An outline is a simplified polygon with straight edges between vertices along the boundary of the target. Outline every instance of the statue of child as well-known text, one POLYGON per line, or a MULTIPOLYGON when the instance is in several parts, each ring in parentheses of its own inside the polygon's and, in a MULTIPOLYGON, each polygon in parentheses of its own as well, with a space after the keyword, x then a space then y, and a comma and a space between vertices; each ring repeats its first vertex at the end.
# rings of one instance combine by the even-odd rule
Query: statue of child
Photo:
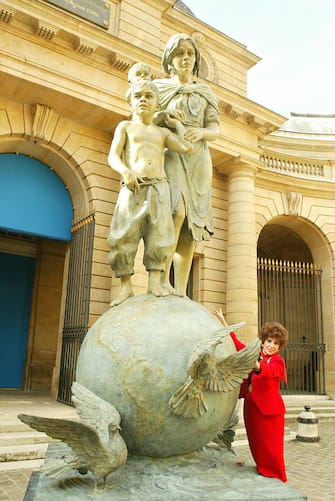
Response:
POLYGON ((112 302, 112 306, 118 305, 133 295, 131 277, 134 273, 134 262, 140 239, 144 240, 144 251, 143 262, 149 275, 147 292, 159 296, 165 296, 172 292, 161 285, 161 275, 165 270, 173 251, 175 236, 168 182, 164 168, 164 152, 166 148, 181 153, 189 153, 193 151, 193 145, 184 139, 184 128, 180 121, 170 116, 166 119, 167 128, 153 124, 153 117, 159 106, 159 95, 156 87, 150 80, 140 79, 128 89, 127 98, 132 110, 132 119, 120 122, 116 128, 108 157, 108 164, 122 176, 122 183, 111 225, 108 240, 110 247, 109 261, 115 276, 121 279, 121 289, 117 298, 112 302), (174 128, 175 133, 169 129, 174 128))

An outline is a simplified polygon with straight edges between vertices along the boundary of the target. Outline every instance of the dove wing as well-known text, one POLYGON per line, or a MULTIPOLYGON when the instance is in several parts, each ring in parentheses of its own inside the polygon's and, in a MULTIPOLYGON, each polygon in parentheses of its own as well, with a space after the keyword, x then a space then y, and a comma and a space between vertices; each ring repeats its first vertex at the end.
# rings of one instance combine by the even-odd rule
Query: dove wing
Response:
POLYGON ((257 338, 255 338, 243 349, 227 357, 216 364, 216 370, 211 374, 211 378, 206 381, 205 389, 211 391, 216 391, 223 392, 230 391, 238 386, 248 376, 259 356, 261 345, 261 341, 257 338))
POLYGON ((196 344, 191 353, 188 363, 188 373, 191 377, 196 371, 199 364, 198 358, 202 356, 205 351, 209 352, 217 345, 222 342, 224 338, 230 334, 230 332, 234 332, 240 328, 246 325, 246 322, 240 322, 226 327, 222 327, 211 336, 202 340, 196 344))
POLYGON ((238 329, 244 326, 246 322, 241 322, 227 327, 222 327, 210 337, 198 342, 192 351, 189 359, 187 368, 188 378, 184 384, 176 391, 169 401, 169 405, 174 413, 185 417, 192 418, 201 416, 208 411, 208 409, 203 394, 204 389, 212 389, 212 391, 221 391, 221 382, 219 387, 217 381, 221 380, 216 375, 218 371, 214 367, 216 362, 213 353, 215 348, 229 333, 238 329), (207 387, 213 380, 213 388, 207 387))
POLYGON ((204 378, 200 378, 195 382, 190 376, 187 381, 176 391, 169 401, 169 406, 175 414, 188 418, 192 418, 202 416, 208 409, 203 397, 204 378))
MULTIPOLYGON (((19 414, 18 417, 20 420, 34 429, 45 433, 49 436, 67 443, 76 454, 81 462, 89 467, 91 460, 96 461, 98 456, 104 455, 104 450, 97 432, 92 428, 79 421, 57 418, 48 418, 23 414, 19 414)), ((108 459, 106 454, 106 463, 108 459)))
POLYGON ((109 432, 108 427, 111 423, 117 426, 120 424, 120 415, 116 408, 111 404, 86 388, 77 382, 73 382, 72 387, 72 400, 75 405, 78 414, 85 424, 92 427, 97 430, 103 442, 107 444, 109 437, 109 432))

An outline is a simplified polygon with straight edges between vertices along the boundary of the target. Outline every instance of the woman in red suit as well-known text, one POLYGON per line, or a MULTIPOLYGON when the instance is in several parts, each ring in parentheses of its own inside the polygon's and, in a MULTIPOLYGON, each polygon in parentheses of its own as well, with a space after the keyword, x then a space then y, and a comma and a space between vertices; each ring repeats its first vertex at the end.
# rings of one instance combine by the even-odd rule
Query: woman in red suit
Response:
POLYGON ((248 388, 244 395, 244 420, 251 452, 257 467, 257 471, 263 476, 277 478, 284 482, 287 481, 284 459, 284 424, 285 406, 280 391, 280 381, 286 382, 286 369, 284 360, 278 353, 281 348, 285 347, 288 341, 288 332, 279 322, 267 322, 260 328, 259 337, 262 342, 262 349, 259 361, 249 376, 248 388))

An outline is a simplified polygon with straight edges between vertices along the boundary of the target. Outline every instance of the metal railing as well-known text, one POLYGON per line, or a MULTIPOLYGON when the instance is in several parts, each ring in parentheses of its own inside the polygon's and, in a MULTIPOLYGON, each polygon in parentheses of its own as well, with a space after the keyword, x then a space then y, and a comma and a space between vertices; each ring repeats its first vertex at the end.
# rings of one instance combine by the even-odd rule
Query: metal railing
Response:
POLYGON ((259 322, 260 326, 267 321, 275 320, 280 322, 289 330, 289 344, 281 353, 286 362, 288 377, 288 384, 282 389, 284 393, 308 393, 325 394, 324 358, 325 348, 323 340, 322 303, 321 277, 322 271, 320 266, 310 263, 264 258, 258 258, 258 296, 259 322))
POLYGON ((310 394, 324 394, 324 360, 325 344, 309 343, 290 343, 281 353, 286 362, 288 382, 287 388, 282 384, 282 392, 286 394, 292 393, 297 394, 307 393, 310 394))
POLYGON ((82 342, 86 334, 88 327, 90 293, 91 275, 93 248, 94 226, 94 215, 89 215, 78 223, 72 227, 72 234, 70 255, 65 313, 62 341, 62 348, 58 400, 65 403, 71 403, 71 385, 74 380, 77 360, 82 342))

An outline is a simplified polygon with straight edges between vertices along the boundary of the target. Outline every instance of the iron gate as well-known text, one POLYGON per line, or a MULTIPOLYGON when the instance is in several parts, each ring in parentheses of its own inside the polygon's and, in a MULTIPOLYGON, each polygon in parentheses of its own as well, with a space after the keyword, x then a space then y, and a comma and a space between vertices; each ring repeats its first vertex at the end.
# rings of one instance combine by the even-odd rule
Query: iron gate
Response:
POLYGON ((323 342, 321 275, 322 271, 320 266, 310 263, 274 259, 258 258, 258 292, 259 324, 273 320, 279 321, 289 330, 289 344, 281 353, 286 362, 288 379, 288 384, 282 388, 282 393, 287 394, 293 393, 297 394, 304 393, 325 394, 324 359, 325 346, 323 342))
POLYGON ((89 215, 71 228, 72 233, 68 277, 64 324, 62 340, 62 348, 58 400, 65 403, 71 403, 71 386, 75 377, 76 363, 81 345, 88 328, 89 308, 91 276, 94 229, 94 215, 89 215))

